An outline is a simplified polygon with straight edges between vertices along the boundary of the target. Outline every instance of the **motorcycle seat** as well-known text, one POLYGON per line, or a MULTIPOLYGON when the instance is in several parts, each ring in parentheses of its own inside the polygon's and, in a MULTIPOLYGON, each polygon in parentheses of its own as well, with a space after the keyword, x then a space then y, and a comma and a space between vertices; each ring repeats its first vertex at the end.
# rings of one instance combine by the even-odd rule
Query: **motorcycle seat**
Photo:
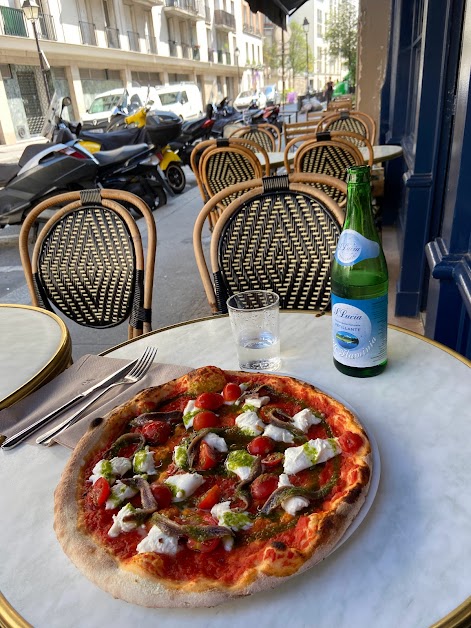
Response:
POLYGON ((92 155, 96 158, 100 165, 105 166, 124 162, 132 157, 149 150, 149 144, 138 144, 131 146, 125 146, 112 150, 96 152, 92 155))
POLYGON ((142 143, 144 139, 145 129, 136 127, 136 128, 113 131, 106 133, 98 133, 91 131, 80 131, 79 140, 91 141, 100 144, 100 150, 111 150, 122 147, 142 143))

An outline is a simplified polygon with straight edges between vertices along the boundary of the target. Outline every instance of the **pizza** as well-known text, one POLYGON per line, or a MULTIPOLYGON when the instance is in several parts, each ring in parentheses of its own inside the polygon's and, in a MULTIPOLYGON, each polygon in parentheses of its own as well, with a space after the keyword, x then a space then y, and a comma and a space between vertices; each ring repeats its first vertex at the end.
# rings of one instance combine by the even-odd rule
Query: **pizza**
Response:
POLYGON ((84 575, 115 597, 149 607, 213 606, 234 598, 271 588, 317 564, 332 551, 358 513, 366 497, 372 472, 372 456, 368 436, 354 415, 342 403, 309 384, 288 376, 222 370, 208 365, 160 386, 147 388, 103 418, 95 419, 73 452, 55 492, 55 532, 65 552, 84 575))

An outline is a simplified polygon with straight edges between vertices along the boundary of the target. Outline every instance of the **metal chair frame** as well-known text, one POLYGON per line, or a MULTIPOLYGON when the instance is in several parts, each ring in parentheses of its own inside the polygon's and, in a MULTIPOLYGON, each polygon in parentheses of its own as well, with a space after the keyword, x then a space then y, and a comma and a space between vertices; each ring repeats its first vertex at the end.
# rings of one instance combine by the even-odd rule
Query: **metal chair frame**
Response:
POLYGON ((154 217, 146 203, 132 193, 119 190, 92 189, 59 194, 40 203, 28 214, 21 228, 19 242, 21 260, 32 304, 53 311, 52 304, 68 318, 85 327, 98 328, 114 327, 128 320, 128 340, 151 330, 152 300, 156 245, 156 229, 154 217), (29 236, 38 216, 52 208, 56 210, 41 229, 30 253, 29 236), (130 206, 143 214, 147 229, 147 244, 145 257, 139 227, 129 211, 130 206))
POLYGON ((266 262, 268 272, 262 271, 267 281, 241 284, 241 289, 260 288, 270 288, 280 293, 282 307, 290 309, 326 309, 330 299, 330 276, 325 269, 329 267, 345 215, 333 199, 312 185, 316 182, 331 186, 333 182, 331 177, 320 175, 305 175, 293 174, 263 178, 234 185, 239 196, 225 210, 215 227, 210 246, 210 259, 213 281, 210 276, 202 245, 202 230, 205 220, 219 199, 215 197, 209 201, 201 211, 195 223, 193 234, 193 242, 196 261, 208 301, 213 313, 226 313, 225 301, 233 291, 228 287, 221 269, 221 258, 220 243, 228 224, 236 220, 242 225, 247 217, 250 243, 252 249, 246 258, 244 251, 236 244, 233 250, 242 257, 238 259, 226 259, 226 266, 237 273, 245 263, 250 276, 254 276, 266 262), (311 218, 327 225, 328 229, 312 230, 311 218), (297 203, 299 199, 305 206, 309 205, 311 211, 297 214, 297 203), (261 210, 262 204, 273 199, 274 203, 270 210, 261 210), (317 246, 323 253, 321 263, 313 250, 317 246), (260 250, 256 238, 256 233, 260 234, 264 249, 260 250), (276 263, 272 264, 267 260, 278 256, 276 263), (243 219, 236 218, 240 212, 246 212, 243 219), (270 235, 274 236, 273 242, 268 239, 270 235))

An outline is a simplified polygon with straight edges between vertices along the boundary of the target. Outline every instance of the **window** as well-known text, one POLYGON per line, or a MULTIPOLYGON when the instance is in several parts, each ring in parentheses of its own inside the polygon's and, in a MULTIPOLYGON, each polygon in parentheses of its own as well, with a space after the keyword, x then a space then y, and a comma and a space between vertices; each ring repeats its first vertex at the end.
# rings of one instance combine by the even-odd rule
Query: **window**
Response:
POLYGON ((322 23, 323 21, 323 11, 320 9, 318 9, 317 12, 317 19, 318 23, 322 23))

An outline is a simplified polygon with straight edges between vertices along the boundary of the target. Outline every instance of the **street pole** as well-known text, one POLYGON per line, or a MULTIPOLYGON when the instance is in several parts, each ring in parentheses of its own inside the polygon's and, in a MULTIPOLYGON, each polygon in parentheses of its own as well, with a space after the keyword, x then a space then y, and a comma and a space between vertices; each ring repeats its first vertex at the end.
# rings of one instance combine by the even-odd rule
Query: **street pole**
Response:
POLYGON ((308 39, 309 25, 309 21, 305 17, 302 26, 305 33, 306 41, 306 95, 308 95, 309 91, 309 54, 308 39))
POLYGON ((239 60, 239 56, 240 52, 237 46, 234 51, 235 61, 236 59, 237 71, 237 75, 238 83, 237 87, 238 93, 241 91, 240 84, 240 75, 239 60))
POLYGON ((32 20, 32 25, 36 43, 39 58, 40 66, 44 84, 48 105, 50 104, 51 100, 49 88, 46 74, 48 70, 45 68, 43 56, 39 43, 36 25, 36 20, 32 20))

